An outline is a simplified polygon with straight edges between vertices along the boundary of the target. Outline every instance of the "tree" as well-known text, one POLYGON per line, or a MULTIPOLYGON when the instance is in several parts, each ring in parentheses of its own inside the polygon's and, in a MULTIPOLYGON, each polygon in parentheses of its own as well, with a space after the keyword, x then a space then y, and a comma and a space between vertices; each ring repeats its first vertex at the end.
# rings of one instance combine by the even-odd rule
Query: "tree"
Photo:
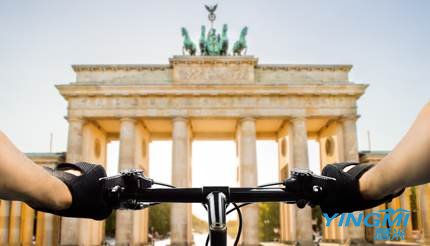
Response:
POLYGON ((149 231, 152 233, 157 232, 160 236, 165 237, 167 237, 169 232, 170 232, 170 204, 166 203, 164 203, 149 208, 149 231))
POLYGON ((110 216, 106 219, 105 230, 105 235, 108 237, 115 237, 116 218, 116 210, 113 210, 110 216))
POLYGON ((259 203, 259 239, 262 241, 279 241, 279 228, 280 230, 279 212, 280 208, 279 203, 259 203))
POLYGON ((208 225, 207 221, 199 219, 197 216, 193 215, 192 216, 192 228, 195 232, 202 233, 208 233, 208 225))
POLYGON ((236 238, 238 230, 238 221, 236 220, 230 220, 228 221, 227 222, 227 231, 228 235, 232 238, 236 238))

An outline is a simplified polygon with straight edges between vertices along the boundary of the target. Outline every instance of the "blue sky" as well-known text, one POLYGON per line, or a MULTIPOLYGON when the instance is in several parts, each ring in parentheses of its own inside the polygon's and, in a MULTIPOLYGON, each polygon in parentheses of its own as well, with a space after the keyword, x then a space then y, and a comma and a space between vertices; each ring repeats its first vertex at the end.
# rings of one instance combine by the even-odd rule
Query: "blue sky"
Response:
MULTIPOLYGON (((167 63, 170 56, 181 53, 180 26, 187 27, 192 37, 197 41, 200 24, 207 24, 207 13, 202 4, 212 4, 216 1, 116 1, 110 0, 76 1, 20 1, 2 0, 0 5, 0 128, 25 152, 49 151, 49 134, 54 133, 54 151, 65 151, 67 142, 66 103, 53 86, 71 82, 75 79, 70 64, 167 63)), ((353 82, 370 84, 364 96, 359 101, 358 137, 361 151, 367 149, 367 130, 371 132, 373 150, 391 150, 411 124, 419 110, 430 98, 430 83, 428 77, 430 65, 430 1, 422 0, 405 1, 389 0, 350 0, 245 1, 230 1, 218 1, 217 19, 216 24, 219 29, 224 22, 229 25, 229 38, 234 41, 243 26, 248 25, 248 53, 257 56, 262 63, 349 64, 354 65, 350 78, 353 82)), ((271 164, 262 168, 271 167, 276 169, 275 145, 260 143, 259 157, 271 164)), ((168 145, 155 147, 150 152, 156 154, 168 145)), ((166 168, 153 168, 154 172, 166 173, 166 168)), ((204 160, 203 154, 195 165, 195 170, 204 160)), ((266 177, 277 176, 272 173, 266 177)), ((170 160, 159 160, 166 163, 170 160)))

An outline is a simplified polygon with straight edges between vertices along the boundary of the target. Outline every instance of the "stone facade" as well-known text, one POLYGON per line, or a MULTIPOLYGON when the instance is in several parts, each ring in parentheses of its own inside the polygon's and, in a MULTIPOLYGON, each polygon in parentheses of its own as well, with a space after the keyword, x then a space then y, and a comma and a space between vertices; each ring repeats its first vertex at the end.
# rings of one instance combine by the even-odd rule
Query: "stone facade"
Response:
MULTIPOLYGON (((77 75, 74 83, 56 86, 68 103, 69 137, 68 159, 85 158, 87 149, 82 142, 86 139, 98 140, 105 150, 106 141, 120 138, 120 168, 146 166, 148 162, 136 159, 137 154, 133 149, 140 149, 134 142, 139 143, 143 135, 137 133, 136 128, 144 129, 147 144, 154 139, 171 139, 173 143, 172 162, 172 184, 188 188, 191 184, 191 141, 195 139, 224 139, 236 141, 238 148, 238 174, 240 186, 253 186, 257 184, 256 141, 260 139, 269 139, 288 145, 288 149, 280 153, 281 176, 285 177, 292 167, 308 168, 307 143, 308 138, 319 139, 334 135, 325 129, 334 124, 344 134, 337 137, 344 143, 341 148, 333 147, 340 160, 358 160, 355 123, 357 117, 356 102, 368 86, 349 82, 348 74, 352 66, 348 65, 259 65, 257 58, 251 56, 229 57, 205 57, 173 56, 167 65, 74 65, 73 68, 77 75), (92 136, 83 129, 89 124, 100 134, 92 136)), ((298 241, 305 245, 312 245, 311 209, 296 210, 294 206, 282 205, 282 224, 281 233, 283 241, 298 241)), ((192 243, 191 232, 191 210, 189 205, 175 204, 172 208, 172 240, 172 245, 188 245, 192 243)), ((131 212, 121 212, 117 217, 117 240, 123 242, 144 243, 146 238, 132 241, 134 231, 146 234, 145 224, 133 224, 131 212)), ((242 245, 255 245, 259 244, 257 231, 258 209, 255 205, 243 209, 244 221, 242 245)), ((85 237, 72 225, 85 223, 64 219, 61 243, 83 244, 94 241, 85 237)), ((364 239, 364 228, 357 231, 335 232, 333 236, 342 240, 353 238, 364 239)))
MULTIPOLYGON (((149 173, 148 146, 152 140, 165 139, 172 140, 172 184, 183 187, 191 186, 191 144, 194 139, 215 140, 234 140, 237 145, 239 183, 243 186, 253 186, 257 184, 257 170, 256 141, 260 139, 278 141, 280 179, 286 178, 293 167, 308 168, 307 140, 314 139, 320 143, 321 153, 321 166, 335 161, 358 161, 356 130, 357 109, 356 103, 368 85, 352 83, 348 76, 352 65, 310 65, 258 64, 258 59, 251 56, 229 57, 203 57, 175 56, 165 65, 73 65, 77 80, 69 84, 57 85, 58 90, 68 103, 69 136, 66 159, 71 162, 84 161, 106 164, 106 146, 109 141, 120 140, 119 169, 140 168, 149 173)), ((58 221, 46 223, 44 237, 64 245, 89 245, 100 244, 104 237, 104 223, 81 219, 61 218, 61 226, 58 217, 45 215, 39 220, 58 221)), ((281 240, 291 242, 299 242, 303 245, 312 245, 312 221, 310 208, 299 210, 293 205, 281 205, 281 240)), ((147 243, 147 210, 137 212, 119 211, 116 218, 116 241, 121 245, 138 245, 147 243)), ((172 207, 172 245, 192 245, 191 228, 191 206, 175 203, 172 207)), ((258 207, 250 206, 243 209, 244 224, 242 239, 242 245, 258 245, 258 207)), ((365 240, 365 228, 324 228, 324 240, 340 242, 365 240)), ((2 203, 1 209, 18 215, 18 205, 2 203)), ((5 226, 1 226, 0 236, 8 232, 10 240, 17 237, 13 230, 4 230, 5 226)), ((21 215, 30 213, 21 207, 21 215)))

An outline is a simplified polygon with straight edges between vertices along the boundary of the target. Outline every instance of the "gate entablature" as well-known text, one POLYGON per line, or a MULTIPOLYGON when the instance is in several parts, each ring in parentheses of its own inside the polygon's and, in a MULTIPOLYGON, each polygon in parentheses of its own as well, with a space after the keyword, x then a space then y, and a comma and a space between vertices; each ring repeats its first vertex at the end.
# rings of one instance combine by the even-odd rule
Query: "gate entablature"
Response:
POLYGON ((212 56, 208 57, 202 56, 175 56, 169 59, 169 64, 115 64, 105 65, 73 65, 72 67, 76 74, 76 84, 160 84, 176 82, 211 84, 235 84, 254 83, 261 84, 270 83, 274 84, 321 83, 349 83, 348 74, 353 65, 286 64, 258 64, 258 59, 252 56, 212 56))

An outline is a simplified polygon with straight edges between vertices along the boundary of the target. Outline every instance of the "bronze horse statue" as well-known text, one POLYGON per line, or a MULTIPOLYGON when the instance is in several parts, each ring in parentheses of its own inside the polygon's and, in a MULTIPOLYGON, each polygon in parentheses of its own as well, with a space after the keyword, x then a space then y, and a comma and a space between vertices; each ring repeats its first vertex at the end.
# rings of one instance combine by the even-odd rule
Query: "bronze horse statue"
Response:
POLYGON ((243 55, 246 55, 247 49, 246 36, 248 31, 248 27, 245 26, 242 30, 240 34, 240 36, 239 40, 234 43, 233 50, 233 55, 242 55, 242 51, 243 51, 243 55))
POLYGON ((185 55, 187 51, 189 55, 194 56, 196 53, 196 46, 192 41, 189 36, 188 31, 185 29, 187 28, 182 27, 181 30, 183 38, 184 36, 183 47, 183 55, 185 55))

